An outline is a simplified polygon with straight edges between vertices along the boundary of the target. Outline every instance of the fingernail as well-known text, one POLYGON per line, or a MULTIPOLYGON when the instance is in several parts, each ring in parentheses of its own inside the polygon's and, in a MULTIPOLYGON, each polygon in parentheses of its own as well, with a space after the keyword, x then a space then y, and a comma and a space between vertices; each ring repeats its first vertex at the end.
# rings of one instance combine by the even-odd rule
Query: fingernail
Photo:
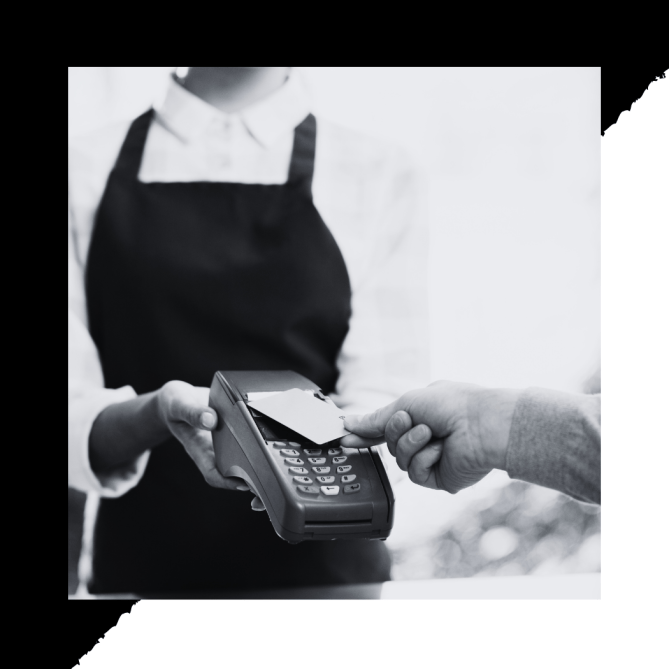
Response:
POLYGON ((419 425, 411 434, 411 440, 414 442, 418 442, 424 440, 428 435, 428 428, 424 425, 419 425))
POLYGON ((251 489, 247 486, 243 485, 238 485, 236 488, 237 490, 242 491, 248 491, 251 489))
POLYGON ((202 425, 206 428, 211 428, 215 426, 216 420, 215 416, 209 412, 203 412, 201 416, 201 421, 202 425))

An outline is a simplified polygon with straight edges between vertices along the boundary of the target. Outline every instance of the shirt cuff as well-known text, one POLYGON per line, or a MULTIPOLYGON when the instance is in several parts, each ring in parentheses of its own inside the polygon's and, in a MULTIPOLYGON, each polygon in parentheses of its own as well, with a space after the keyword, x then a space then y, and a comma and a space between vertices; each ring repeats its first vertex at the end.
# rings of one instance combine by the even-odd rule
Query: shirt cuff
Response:
POLYGON ((110 405, 136 398, 136 393, 129 385, 118 389, 110 389, 100 388, 70 399, 69 406, 68 439, 68 486, 89 493, 96 493, 103 497, 120 497, 137 485, 147 466, 150 451, 144 452, 134 461, 102 476, 96 475, 91 468, 89 458, 89 437, 93 423, 102 410, 110 405))
POLYGON ((600 504, 601 474, 600 470, 601 396, 572 394, 530 387, 519 396, 512 420, 507 451, 507 472, 510 477, 560 491, 581 501, 600 504))

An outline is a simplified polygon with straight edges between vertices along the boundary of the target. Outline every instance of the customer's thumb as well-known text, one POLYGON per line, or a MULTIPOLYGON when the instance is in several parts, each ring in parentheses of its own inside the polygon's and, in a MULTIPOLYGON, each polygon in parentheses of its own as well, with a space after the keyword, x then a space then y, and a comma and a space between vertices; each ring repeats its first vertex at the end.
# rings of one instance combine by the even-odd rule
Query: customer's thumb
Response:
POLYGON ((360 436, 371 438, 383 436, 387 423, 397 410, 397 402, 394 402, 373 412, 362 416, 356 415, 346 416, 344 420, 344 427, 351 432, 360 436))

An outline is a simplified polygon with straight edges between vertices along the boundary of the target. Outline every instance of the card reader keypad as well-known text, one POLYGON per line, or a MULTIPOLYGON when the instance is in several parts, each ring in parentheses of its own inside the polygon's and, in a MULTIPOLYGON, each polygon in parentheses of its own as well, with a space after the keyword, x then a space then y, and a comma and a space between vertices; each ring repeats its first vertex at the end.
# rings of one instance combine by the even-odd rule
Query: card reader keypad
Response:
POLYGON ((314 486, 302 485, 297 485, 298 489, 302 492, 312 495, 319 495, 319 488, 314 486))
POLYGON ((268 446, 279 450, 279 454, 283 457, 297 489, 301 492, 311 496, 332 496, 355 493, 361 491, 361 484, 357 479, 357 475, 351 472, 353 468, 351 464, 341 464, 348 460, 347 456, 343 455, 341 447, 332 447, 327 449, 327 457, 322 457, 323 449, 317 448, 303 448, 300 443, 289 441, 268 441, 268 446), (305 465, 304 461, 299 456, 304 454, 310 465, 316 465, 309 468, 299 465, 305 465), (311 470, 316 476, 316 485, 308 475, 311 470), (336 476, 330 474, 332 467, 329 465, 336 465, 335 470, 336 476))

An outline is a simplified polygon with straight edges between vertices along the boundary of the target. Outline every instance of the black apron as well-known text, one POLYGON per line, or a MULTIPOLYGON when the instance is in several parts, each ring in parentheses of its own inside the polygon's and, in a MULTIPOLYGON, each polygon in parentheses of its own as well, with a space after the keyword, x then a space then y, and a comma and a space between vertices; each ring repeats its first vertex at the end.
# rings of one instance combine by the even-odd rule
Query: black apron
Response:
MULTIPOLYGON (((326 394, 334 390, 338 375, 336 358, 349 327, 351 292, 345 263, 336 242, 314 206, 311 194, 317 123, 311 114, 296 128, 288 180, 282 186, 211 182, 141 183, 137 177, 153 113, 152 109, 133 121, 107 183, 96 218, 88 256, 86 284, 90 331, 99 351, 106 387, 132 386, 138 394, 156 390, 169 380, 182 380, 197 386, 209 387, 216 370, 268 370, 291 369, 316 382, 326 394)), ((266 514, 250 510, 250 493, 216 489, 207 485, 180 443, 173 438, 154 449, 140 483, 120 498, 101 500, 94 535, 91 592, 190 593, 388 581, 390 562, 384 543, 377 541, 317 541, 291 545, 277 537, 266 514)))

